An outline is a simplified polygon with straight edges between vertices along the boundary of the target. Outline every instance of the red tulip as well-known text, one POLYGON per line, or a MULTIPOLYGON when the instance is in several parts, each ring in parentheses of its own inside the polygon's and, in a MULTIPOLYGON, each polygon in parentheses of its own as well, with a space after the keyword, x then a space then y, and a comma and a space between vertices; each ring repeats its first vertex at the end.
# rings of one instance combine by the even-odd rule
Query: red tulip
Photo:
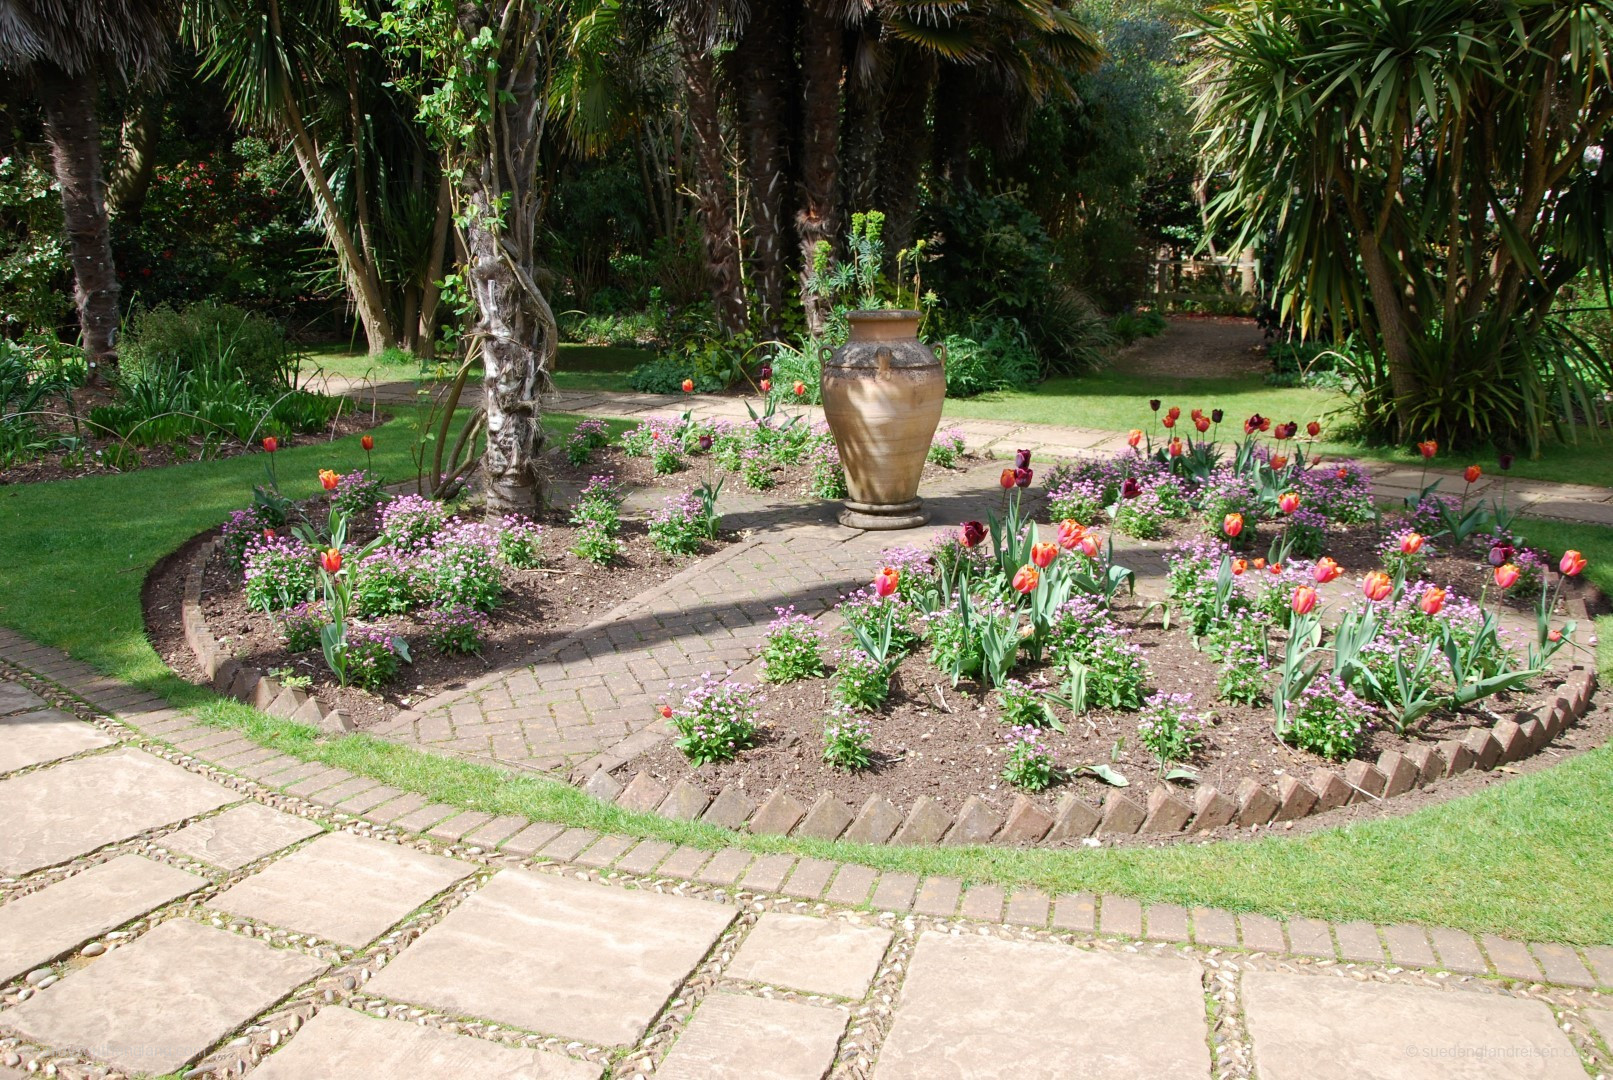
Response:
POLYGON ((1314 587, 1306 585, 1300 585, 1294 590, 1290 603, 1291 610, 1296 614, 1301 615, 1309 614, 1316 606, 1318 599, 1318 594, 1314 587))
POLYGON ((1423 545, 1425 539, 1419 534, 1412 531, 1401 536, 1400 547, 1401 552, 1406 555, 1412 555, 1417 553, 1423 545))
POLYGON ((1287 466, 1288 462, 1287 456, 1283 455, 1274 455, 1270 460, 1270 467, 1275 470, 1281 470, 1287 466))
POLYGON ((1237 538, 1244 529, 1244 519, 1242 513, 1228 513, 1223 520, 1223 533, 1230 538, 1237 538))
POLYGON ((1200 415, 1193 420, 1196 428, 1201 434, 1207 432, 1211 426, 1210 421, 1207 417, 1200 415))
POLYGON ((1579 575, 1587 565, 1587 560, 1578 550, 1570 549, 1564 553, 1559 564, 1560 571, 1563 575, 1571 577, 1579 575))
POLYGON ((1184 448, 1180 438, 1173 438, 1170 442, 1168 449, 1169 457, 1176 458, 1181 456, 1184 448))
POLYGON ((1192 420, 1197 421, 1204 417, 1203 409, 1199 408, 1196 408, 1191 411, 1190 416, 1192 420))
POLYGON ((1054 562, 1058 554, 1058 545, 1048 542, 1041 542, 1032 545, 1031 556, 1032 562, 1039 568, 1045 569, 1054 562))
POLYGON ((806 389, 804 382, 798 381, 794 383, 793 390, 794 394, 799 397, 805 395, 806 389))
POLYGON ((1161 419, 1162 426, 1168 429, 1174 428, 1176 422, 1176 418, 1168 414, 1161 419))
POLYGON ((1436 456, 1438 449, 1438 442, 1435 440, 1427 440, 1418 443, 1417 448, 1421 455, 1426 459, 1431 459, 1436 456))
POLYGON ((1560 630, 1554 628, 1548 632, 1548 640, 1554 643, 1560 642, 1563 636, 1560 630))
POLYGON ((1475 464, 1467 466, 1463 473, 1466 484, 1470 485, 1476 482, 1482 474, 1482 470, 1479 465, 1475 464))
POLYGON ((759 381, 758 385, 761 392, 765 394, 771 391, 771 379, 764 378, 759 381))
POLYGON ((1417 603, 1421 611, 1430 616, 1438 614, 1443 607, 1447 596, 1446 590, 1442 588, 1431 588, 1424 592, 1417 603))
POLYGON ((1349 468, 1340 466, 1336 471, 1335 475, 1337 479, 1343 481, 1349 479, 1349 468))
POLYGON ((1290 426, 1286 425, 1278 425, 1274 432, 1272 433, 1274 438, 1280 441, 1285 440, 1290 437, 1290 426))
POLYGON ((1372 571, 1365 576, 1363 583, 1363 593, 1370 601, 1378 602, 1387 598, 1393 590, 1393 583, 1389 575, 1381 571, 1372 571))
POLYGON ((1013 488, 1016 482, 1015 470, 1011 468, 1003 469, 999 477, 1000 486, 1005 490, 1013 488))
POLYGON ((1140 496, 1143 491, 1139 482, 1135 477, 1128 476, 1122 481, 1120 493, 1123 499, 1134 499, 1140 496))
POLYGON ((1512 545, 1504 543, 1497 543, 1491 546, 1488 555, 1488 562, 1493 567, 1498 567, 1510 561, 1515 553, 1515 549, 1512 545))
POLYGON ((1012 580, 1012 587, 1022 594, 1029 594, 1037 588, 1040 576, 1038 569, 1030 564, 1025 564, 1017 571, 1012 580))
POLYGON ((967 548, 973 548, 985 538, 986 530, 982 523, 977 520, 971 520, 963 523, 960 530, 960 542, 967 548))
POLYGON ((320 482, 323 488, 328 491, 332 491, 336 489, 340 478, 338 474, 332 470, 324 469, 318 472, 320 482))
POLYGON ((1308 435, 1312 438, 1316 438, 1321 433, 1321 425, 1316 421, 1312 421, 1307 424, 1306 428, 1308 435))
POLYGON ((686 393, 691 393, 694 389, 694 383, 692 379, 685 378, 682 383, 682 390, 686 393))
POLYGON ((873 589, 878 597, 885 598, 896 592, 900 579, 900 572, 896 568, 888 566, 881 569, 876 575, 873 581, 873 589))
POLYGON ((1072 519, 1065 519, 1056 525, 1056 536, 1059 546, 1067 550, 1071 550, 1075 548, 1085 534, 1085 527, 1072 519))
POLYGON ((1233 560, 1231 569, 1234 575, 1242 575, 1248 568, 1248 563, 1246 559, 1239 558, 1233 560))
POLYGON ((1299 508, 1301 501, 1300 496, 1295 492, 1290 491, 1283 494, 1279 497, 1278 502, 1279 509, 1284 513, 1288 514, 1292 514, 1299 508))
POLYGON ((266 528, 262 530, 264 540, 272 540, 275 536, 275 530, 271 528, 266 528))
POLYGON ((1268 568, 1270 573, 1274 576, 1280 576, 1283 571, 1283 565, 1279 562, 1272 562, 1268 568))
POLYGON ((1128 435, 1128 445, 1134 449, 1138 447, 1143 440, 1144 434, 1141 429, 1132 429, 1128 435))
POLYGON ((1180 407, 1172 406, 1167 413, 1167 417, 1172 421, 1174 421, 1180 417, 1181 413, 1180 407))
POLYGON ((333 547, 324 550, 320 556, 320 562, 323 569, 330 574, 336 574, 342 567, 342 555, 339 549, 333 547))
POLYGON ((1325 584, 1334 580, 1341 576, 1342 571, 1337 562, 1330 557, 1323 557, 1317 561, 1313 569, 1313 577, 1318 584, 1325 584))
POLYGON ((1078 544, 1080 552, 1088 558, 1096 558, 1100 550, 1100 540, 1095 534, 1088 532, 1081 537, 1078 544))
POLYGON ((658 712, 663 718, 670 719, 673 715, 673 710, 669 704, 661 704, 658 708, 658 712))
POLYGON ((1151 399, 1149 402, 1149 407, 1153 412, 1157 413, 1161 407, 1161 403, 1160 399, 1151 399))
POLYGON ((361 447, 367 452, 372 451, 374 447, 374 437, 368 434, 361 436, 361 447))
POLYGON ((1494 579, 1499 588, 1505 589, 1509 588, 1516 583, 1521 575, 1519 568, 1515 564, 1507 563, 1494 569, 1494 579))
POLYGON ((278 439, 272 436, 262 439, 262 446, 265 451, 272 454, 276 452, 278 448, 278 439))
POLYGON ((1016 450, 1015 461, 1015 466, 1016 470, 1030 468, 1032 457, 1032 451, 1029 449, 1022 448, 1016 450))

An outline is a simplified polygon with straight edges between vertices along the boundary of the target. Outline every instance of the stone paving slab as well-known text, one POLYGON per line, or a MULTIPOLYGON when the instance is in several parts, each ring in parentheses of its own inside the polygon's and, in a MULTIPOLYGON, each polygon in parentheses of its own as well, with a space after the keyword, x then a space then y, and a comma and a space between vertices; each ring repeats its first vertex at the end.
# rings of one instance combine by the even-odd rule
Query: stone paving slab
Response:
POLYGON ((990 1077, 1059 1080, 1070 1076, 1208 1078, 1210 1066, 1199 964, 1183 958, 1119 956, 1057 945, 976 937, 954 937, 927 931, 916 945, 891 1029, 874 1068, 874 1080, 979 1080, 990 1077), (1116 1023, 1116 1004, 1126 1007, 1126 1023, 1116 1023))
POLYGON ((0 1015, 0 1028, 55 1047, 80 1049, 123 1070, 138 1074, 162 1074, 180 1069, 233 1030, 323 971, 326 965, 303 954, 268 945, 184 919, 173 919, 0 1015))
POLYGON ((609 887, 528 871, 505 870, 430 929, 371 981, 369 991, 404 1001, 602 1045, 621 1046, 635 1041, 736 915, 733 908, 692 899, 609 887))
POLYGON ((1613 1051, 1613 1011, 1603 1010, 1587 1010, 1587 1015, 1605 1046, 1613 1051))
POLYGON ((251 1073, 255 1080, 456 1080, 472 1076, 482 1080, 597 1080, 604 1073, 601 1066, 534 1049, 507 1046, 397 1020, 373 1018, 337 1005, 323 1009, 287 1044, 251 1073))
POLYGON ((1246 1014, 1256 1068, 1262 1080, 1482 1080, 1505 1077, 1526 1080, 1586 1080, 1577 1051, 1557 1027, 1550 1008, 1543 1002, 1468 991, 1381 984, 1363 985, 1335 977, 1248 971, 1243 980, 1246 1014))
POLYGON ((701 1001, 688 1025, 655 1075, 665 1080, 822 1080, 834 1061, 837 1045, 847 1023, 847 1014, 840 1009, 714 992, 701 1001))
POLYGON ((41 890, 20 897, 0 907, 0 985, 104 933, 207 884, 207 879, 137 855, 126 854, 96 865, 41 890))
MULTIPOLYGON (((0 773, 7 773, 31 766, 61 759, 88 750, 115 745, 115 741, 91 725, 69 714, 54 710, 38 710, 0 719, 0 773)), ((0 712, 7 711, 0 702, 0 712)))
POLYGON ((0 781, 0 871, 16 875, 60 863, 144 831, 200 814, 239 800, 241 796, 184 769, 137 750, 127 747, 0 781))
POLYGON ((324 831, 316 822, 277 811, 257 803, 245 803, 213 817, 195 822, 163 839, 163 846, 169 850, 226 870, 237 870, 256 860, 324 831))
POLYGON ((801 991, 855 999, 863 998, 892 939, 891 931, 881 928, 856 926, 842 920, 780 913, 764 913, 749 933, 725 972, 729 977, 780 986, 801 991))
POLYGON ((13 682, 0 680, 0 716, 26 709, 39 709, 47 703, 43 699, 24 686, 13 682))
POLYGON ((363 946, 452 884, 474 871, 474 865, 345 832, 333 832, 238 883, 211 902, 212 908, 356 947, 363 946))

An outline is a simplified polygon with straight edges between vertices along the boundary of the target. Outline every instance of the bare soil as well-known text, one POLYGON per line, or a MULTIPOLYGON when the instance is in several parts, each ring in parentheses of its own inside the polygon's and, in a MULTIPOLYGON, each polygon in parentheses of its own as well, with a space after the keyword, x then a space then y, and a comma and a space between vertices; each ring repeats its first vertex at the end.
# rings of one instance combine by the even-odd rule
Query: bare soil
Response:
POLYGON ((1177 380, 1185 378, 1226 378, 1262 374, 1268 369, 1269 362, 1265 356, 1263 332, 1253 319, 1227 316, 1177 316, 1167 317, 1167 329, 1159 335, 1139 339, 1117 353, 1111 365, 1114 371, 1136 376, 1177 380))

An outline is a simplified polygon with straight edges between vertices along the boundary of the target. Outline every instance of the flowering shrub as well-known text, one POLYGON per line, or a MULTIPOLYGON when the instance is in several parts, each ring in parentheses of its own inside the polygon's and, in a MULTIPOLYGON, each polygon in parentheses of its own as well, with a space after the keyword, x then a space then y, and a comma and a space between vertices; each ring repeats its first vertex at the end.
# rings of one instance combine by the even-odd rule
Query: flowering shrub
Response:
POLYGON ((623 548, 621 541, 602 526, 595 523, 586 523, 578 530, 571 551, 581 558, 599 565, 607 565, 622 554, 623 548))
POLYGON ((1306 505, 1315 507, 1332 522, 1345 525, 1366 523, 1376 519, 1371 478, 1354 461, 1331 461, 1326 464, 1297 473, 1293 478, 1294 487, 1302 496, 1306 505))
POLYGON ((762 448, 746 448, 740 452, 739 469, 743 483, 751 490, 760 492, 770 489, 775 485, 771 456, 762 448))
POLYGON ((493 610, 501 600, 503 589, 498 562, 499 535, 492 526, 452 519, 439 535, 437 543, 425 560, 430 605, 440 609, 468 607, 485 612, 493 610))
POLYGON ((377 690, 397 676, 401 658, 399 648, 400 640, 378 627, 352 625, 346 630, 346 683, 368 690, 377 690))
POLYGON ((849 709, 871 712, 884 705, 889 693, 890 671, 859 648, 850 648, 839 651, 837 658, 834 692, 839 703, 849 709))
POLYGON ((655 476, 670 475, 681 470, 684 464, 680 444, 667 439, 661 439, 655 443, 651 451, 651 458, 655 476))
POLYGON ((282 618, 281 625, 289 652, 303 652, 319 647, 321 630, 328 620, 322 604, 316 600, 297 604, 288 610, 282 618))
POLYGON ((867 768, 871 763, 871 729, 867 720, 842 708, 836 708, 825 721, 823 759, 834 767, 848 771, 867 768))
POLYGON ((786 683, 822 675, 824 668, 821 654, 822 636, 815 623, 810 617, 798 613, 791 607, 775 608, 776 617, 768 626, 767 636, 761 651, 764 680, 776 683, 786 683))
POLYGON ((823 499, 844 499, 848 494, 844 470, 839 456, 838 447, 831 441, 815 447, 810 458, 811 474, 809 484, 812 494, 823 499))
POLYGON ((394 547, 407 549, 430 540, 444 527, 448 516, 446 507, 442 503, 417 495, 404 495, 386 504, 381 511, 381 535, 385 543, 394 547))
POLYGON ((1152 753, 1163 767, 1190 759, 1201 736, 1203 725, 1202 717, 1190 710, 1191 695, 1162 693, 1151 695, 1146 701, 1137 731, 1139 742, 1152 753))
POLYGON ((965 450, 966 444, 962 431, 954 427, 936 433, 927 454, 927 461, 944 468, 952 468, 965 450))
POLYGON ((1286 517, 1284 535, 1289 557, 1313 559, 1321 554, 1326 542, 1328 518, 1324 512, 1312 506, 1302 505, 1286 517))
POLYGON ((527 570, 540 566, 542 559, 542 527, 523 515, 513 513, 503 517, 502 528, 498 535, 497 552, 499 557, 505 564, 517 569, 527 570))
POLYGON ((615 536, 620 530, 619 508, 625 496, 623 488, 612 475, 593 475, 580 494, 570 516, 571 524, 581 527, 593 526, 610 536, 615 536))
POLYGON ((1333 760, 1343 760, 1352 756, 1373 724, 1375 713, 1371 706, 1360 699, 1335 677, 1326 673, 1317 675, 1301 694, 1284 737, 1293 746, 1333 760))
POLYGON ((1010 677, 1004 681, 997 691, 997 700, 1001 710, 1001 721, 1015 728, 1037 728, 1050 727, 1062 730, 1055 714, 1037 686, 1010 677))
POLYGON ((480 652, 484 636, 489 626, 489 621, 485 615, 469 607, 460 606, 446 609, 434 609, 423 613, 421 620, 426 626, 428 642, 442 653, 472 654, 480 652))
POLYGON ((705 672, 698 683, 684 687, 686 693, 682 702, 672 710, 669 719, 677 733, 675 744, 694 766, 731 759, 754 742, 757 730, 757 711, 764 698, 751 686, 718 679, 705 672))
POLYGON ((228 519, 221 528, 221 544, 223 556, 227 566, 235 573, 241 573, 244 569, 247 550, 254 542, 265 538, 265 531, 273 531, 273 526, 260 507, 255 505, 243 510, 232 511, 228 519))
POLYGON ((1037 728, 1025 726, 1012 729, 1005 737, 1007 744, 1005 765, 1001 775, 1010 784, 1028 791, 1041 791, 1052 785, 1055 777, 1056 763, 1054 754, 1041 740, 1041 735, 1037 728))
POLYGON ((350 516, 371 508, 381 503, 385 499, 380 479, 366 470, 357 470, 339 477, 332 499, 332 505, 337 512, 350 516))
POLYGON ((1076 652, 1071 655, 1086 667, 1086 699, 1089 707, 1104 709, 1137 710, 1143 703, 1143 689, 1151 674, 1140 648, 1130 641, 1120 628, 1114 627, 1106 634, 1095 637, 1085 649, 1076 652))
POLYGON ((1383 565, 1392 575, 1410 581, 1418 578, 1429 560, 1436 552, 1435 547, 1420 534, 1411 529, 1402 529, 1391 533, 1379 546, 1378 553, 1383 565))
POLYGON ((353 570, 353 593, 355 610, 361 617, 372 618, 405 613, 419 604, 423 588, 430 586, 423 582, 421 551, 382 547, 362 559, 353 570))
POLYGON ((667 497, 661 509, 651 512, 648 525, 649 538, 656 549, 669 554, 691 554, 698 551, 707 534, 704 510, 701 499, 692 493, 667 497))
POLYGON ((1227 620, 1219 626, 1211 639, 1212 647, 1219 657, 1217 680, 1217 695, 1223 700, 1254 705, 1263 697, 1270 664, 1267 647, 1267 630, 1271 620, 1265 613, 1248 613, 1243 617, 1227 620))
POLYGON ((603 448, 609 444, 608 429, 604 422, 596 419, 588 419, 578 423, 567 441, 566 450, 567 457, 571 464, 580 466, 587 463, 595 450, 603 448))
POLYGON ((244 561, 245 597, 248 605, 268 611, 289 608, 310 598, 316 582, 313 554, 301 540, 290 536, 259 537, 247 548, 244 561))
POLYGON ((1248 476, 1238 474, 1227 467, 1215 471, 1198 494, 1198 504, 1205 520, 1205 529, 1210 534, 1240 550, 1246 550, 1254 544, 1255 527, 1262 505, 1259 493, 1248 476), (1247 525, 1237 537, 1227 537, 1222 526, 1230 515, 1239 515, 1247 525))

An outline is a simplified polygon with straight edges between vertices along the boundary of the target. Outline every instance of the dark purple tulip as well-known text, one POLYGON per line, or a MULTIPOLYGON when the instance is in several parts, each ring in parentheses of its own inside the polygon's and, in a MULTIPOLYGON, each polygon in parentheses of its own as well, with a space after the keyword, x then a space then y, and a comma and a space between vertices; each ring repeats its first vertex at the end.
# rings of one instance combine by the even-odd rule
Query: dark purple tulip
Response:
POLYGON ((1217 409, 1212 410, 1211 417, 1213 423, 1218 425, 1224 419, 1224 413, 1222 409, 1217 408, 1217 409))
POLYGON ((765 365, 760 369, 759 376, 762 379, 771 379, 773 371, 770 365, 765 365))
POLYGON ((1126 477, 1123 482, 1121 488, 1121 494, 1124 499, 1133 499, 1139 497, 1142 490, 1140 484, 1136 478, 1132 477, 1126 477))
POLYGON ((1498 464, 1501 471, 1509 471, 1514 462, 1514 455, 1510 453, 1504 453, 1498 456, 1498 464))
POLYGON ((1515 553, 1515 549, 1512 545, 1504 543, 1496 543, 1490 548, 1488 560, 1492 567, 1499 567, 1511 561, 1515 553))
POLYGON ((986 530, 983 524, 977 520, 970 520, 962 523, 960 534, 960 540, 965 547, 972 548, 979 544, 986 536, 986 530))
POLYGON ((1149 404, 1150 409, 1157 414, 1161 406, 1161 399, 1150 399, 1149 404))
POLYGON ((1031 453, 1030 449, 1016 449, 1015 469, 1027 469, 1030 467, 1031 453))
POLYGON ((713 437, 708 434, 701 434, 698 438, 698 445, 702 451, 708 451, 712 448, 713 442, 713 437))
POLYGON ((1016 486, 1022 489, 1028 488, 1032 481, 1034 471, 1029 468, 1016 468, 1014 471, 1014 477, 1016 486))

